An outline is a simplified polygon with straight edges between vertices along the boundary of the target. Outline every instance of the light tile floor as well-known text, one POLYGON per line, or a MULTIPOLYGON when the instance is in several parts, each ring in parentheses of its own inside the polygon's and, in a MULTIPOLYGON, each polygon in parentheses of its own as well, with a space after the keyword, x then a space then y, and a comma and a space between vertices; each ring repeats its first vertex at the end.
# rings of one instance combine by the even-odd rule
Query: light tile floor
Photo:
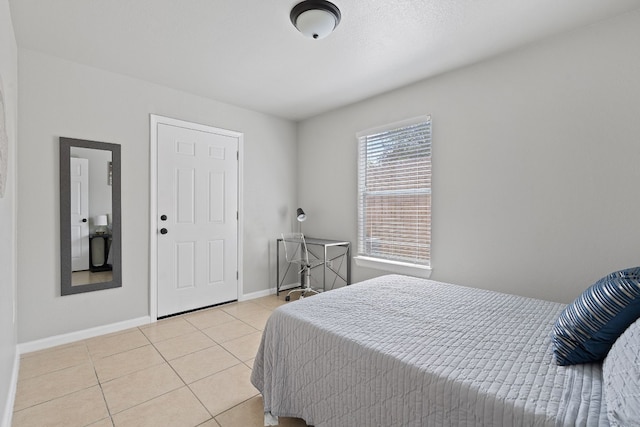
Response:
MULTIPOLYGON (((126 426, 213 427, 246 427, 263 425, 263 409, 261 397, 249 380, 253 362, 266 321, 273 310, 284 303, 284 293, 280 297, 270 296, 244 302, 234 303, 170 318, 148 325, 40 351, 22 355, 13 416, 13 426, 116 427, 126 426)), ((307 426, 302 419, 280 418, 280 426, 307 426)))

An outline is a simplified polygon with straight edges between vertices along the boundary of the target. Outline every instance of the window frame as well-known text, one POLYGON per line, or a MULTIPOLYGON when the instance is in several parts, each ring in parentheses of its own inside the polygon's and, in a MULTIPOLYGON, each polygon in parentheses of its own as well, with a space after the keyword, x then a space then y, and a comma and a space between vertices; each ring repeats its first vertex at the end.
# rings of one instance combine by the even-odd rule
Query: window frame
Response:
MULTIPOLYGON (((362 161, 363 137, 369 137, 378 134, 408 127, 424 123, 428 123, 429 129, 429 148, 431 154, 432 145, 432 122, 430 114, 416 117, 361 131, 356 134, 357 148, 357 240, 356 256, 353 258, 358 266, 383 270, 389 272, 429 278, 432 270, 431 259, 430 253, 426 265, 373 256, 362 252, 363 246, 363 239, 362 232, 363 228, 362 195, 363 191, 361 179, 365 174, 361 169, 362 161)), ((432 185, 429 185, 428 194, 432 197, 432 185)), ((429 210, 431 210, 432 203, 430 199, 429 210)), ((429 223, 431 223, 431 215, 429 215, 429 223)), ((431 248, 431 239, 429 239, 429 245, 431 248)), ((432 175, 430 173, 429 181, 432 175)))

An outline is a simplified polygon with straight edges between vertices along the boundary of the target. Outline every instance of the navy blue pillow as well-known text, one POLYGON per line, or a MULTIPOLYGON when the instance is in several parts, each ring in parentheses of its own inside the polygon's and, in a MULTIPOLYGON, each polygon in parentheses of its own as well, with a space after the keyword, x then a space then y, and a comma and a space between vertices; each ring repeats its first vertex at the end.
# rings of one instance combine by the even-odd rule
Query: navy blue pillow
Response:
POLYGON ((579 296, 576 300, 566 307, 557 320, 554 326, 552 336, 556 361, 558 365, 566 365, 596 362, 604 359, 616 339, 636 320, 640 317, 640 266, 612 273, 598 281, 579 296))

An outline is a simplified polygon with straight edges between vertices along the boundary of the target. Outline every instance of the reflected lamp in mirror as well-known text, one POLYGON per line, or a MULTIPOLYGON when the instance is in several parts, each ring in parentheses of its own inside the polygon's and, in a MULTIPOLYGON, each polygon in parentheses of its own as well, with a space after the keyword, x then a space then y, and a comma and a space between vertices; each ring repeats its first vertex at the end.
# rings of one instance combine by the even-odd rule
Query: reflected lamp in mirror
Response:
POLYGON ((107 219, 107 215, 98 215, 95 219, 94 221, 95 231, 96 234, 106 234, 108 230, 107 229, 108 223, 107 219))

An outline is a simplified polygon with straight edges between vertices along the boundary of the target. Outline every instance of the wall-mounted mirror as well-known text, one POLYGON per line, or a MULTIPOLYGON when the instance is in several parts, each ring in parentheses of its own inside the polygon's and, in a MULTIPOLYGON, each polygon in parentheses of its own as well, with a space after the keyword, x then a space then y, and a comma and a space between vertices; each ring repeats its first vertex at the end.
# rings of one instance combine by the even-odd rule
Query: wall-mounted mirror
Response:
POLYGON ((60 238, 61 264, 61 296, 118 287, 122 287, 121 243, 120 146, 116 144, 60 137, 60 238))

